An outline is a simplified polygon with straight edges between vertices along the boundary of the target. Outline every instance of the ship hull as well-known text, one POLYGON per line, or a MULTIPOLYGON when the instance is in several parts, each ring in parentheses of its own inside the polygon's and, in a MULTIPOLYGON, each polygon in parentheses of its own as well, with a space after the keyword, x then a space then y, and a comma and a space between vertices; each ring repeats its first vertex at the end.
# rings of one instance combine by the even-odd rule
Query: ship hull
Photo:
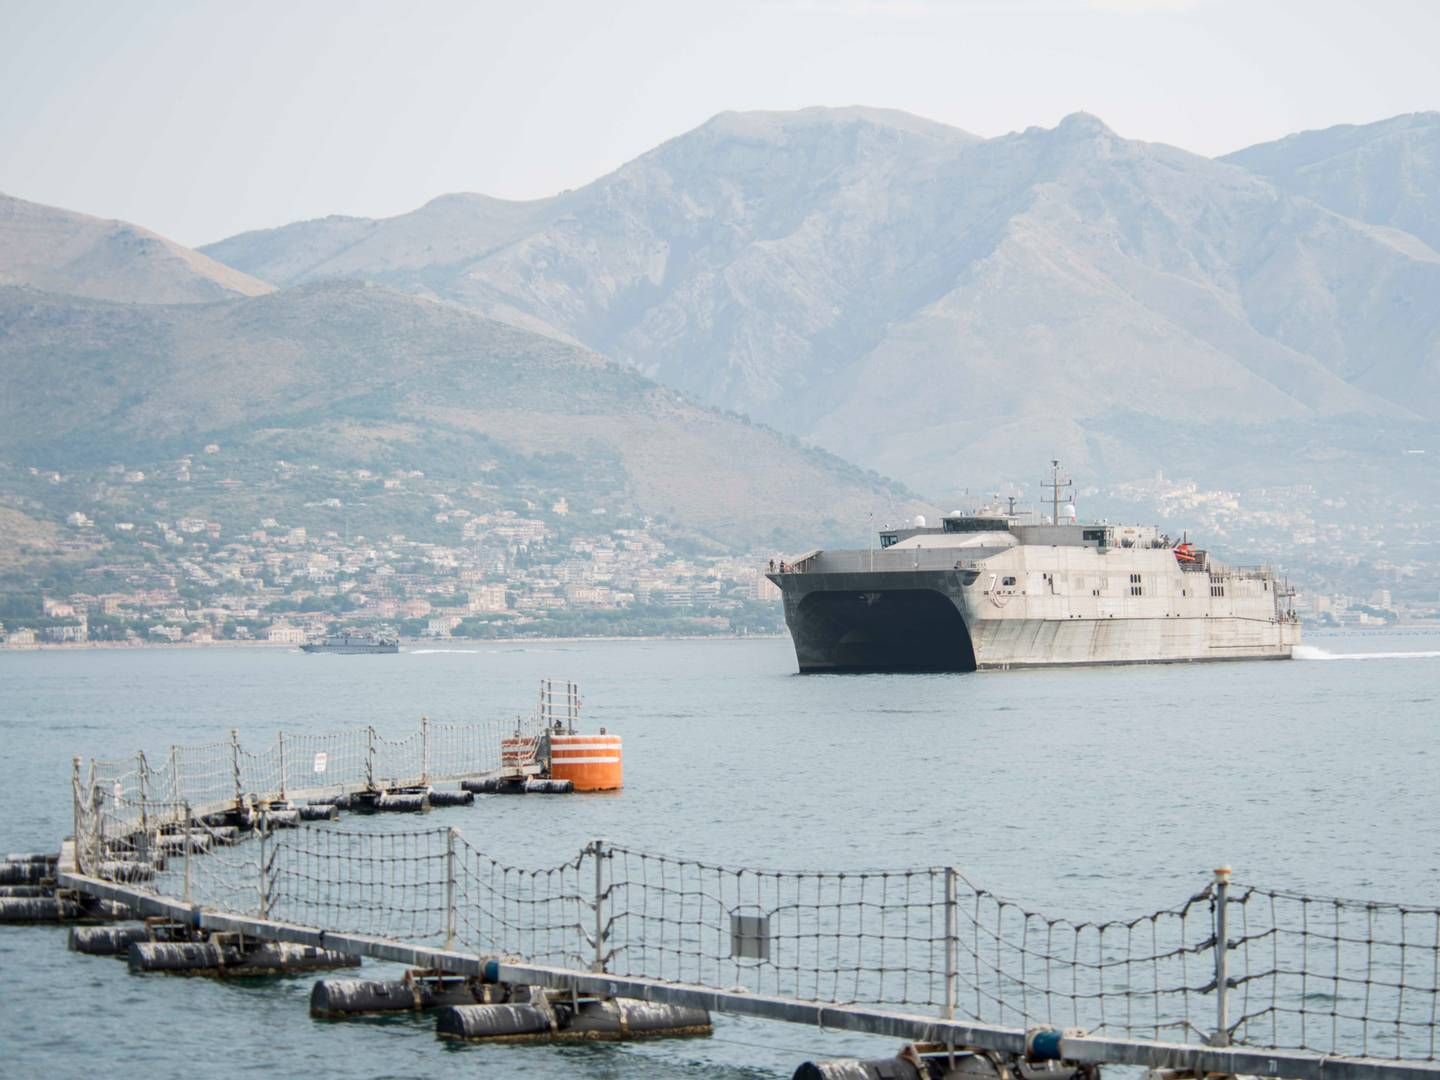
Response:
POLYGON ((781 574, 770 576, 783 592, 786 619, 801 672, 952 672, 1097 665, 1288 659, 1299 640, 1299 624, 1285 619, 1220 614, 1192 617, 1067 610, 1062 617, 1025 618, 1020 597, 1003 607, 967 596, 965 576, 958 571, 925 571, 781 574))
POLYGON ((356 645, 333 646, 322 644, 308 643, 300 646, 301 650, 308 653, 361 654, 394 654, 399 652, 398 644, 356 645))

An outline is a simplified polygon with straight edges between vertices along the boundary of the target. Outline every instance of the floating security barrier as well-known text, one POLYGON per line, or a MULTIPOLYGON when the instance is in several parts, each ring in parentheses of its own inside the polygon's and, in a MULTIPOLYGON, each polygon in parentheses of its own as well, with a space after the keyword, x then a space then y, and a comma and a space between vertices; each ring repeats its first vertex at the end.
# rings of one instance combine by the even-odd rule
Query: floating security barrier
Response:
POLYGON ((349 1016, 418 1011, 451 1005, 473 1004, 483 999, 486 988, 469 979, 460 978, 413 977, 401 980, 323 979, 314 984, 310 999, 310 1012, 313 1017, 324 1019, 337 1019, 349 1016))
POLYGON ((143 883, 153 880, 157 866, 149 862, 120 860, 102 862, 96 867, 95 876, 112 881, 126 883, 143 883))
POLYGON ((213 940, 206 942, 170 942, 136 941, 129 945, 128 962, 131 973, 156 973, 226 977, 249 977, 282 974, 295 974, 328 969, 359 966, 359 960, 345 954, 312 946, 266 942, 242 949, 237 943, 213 940))
POLYGON ((72 900, 48 896, 34 897, 14 897, 0 898, 0 923, 23 923, 56 922, 81 918, 84 914, 83 909, 72 900))
POLYGON ((598 734, 555 732, 549 733, 549 776, 554 779, 571 781, 576 792, 617 790, 623 787, 622 741, 619 735, 607 733, 603 727, 598 734))
POLYGON ((620 998, 582 1000, 576 1006, 568 1002, 547 1002, 542 994, 535 994, 530 1003, 460 1005, 444 1008, 437 1017, 436 1035, 446 1039, 470 1041, 532 1042, 582 1040, 617 1041, 637 1038, 707 1036, 713 1033, 713 1024, 707 1010, 620 998))
POLYGON ((68 946, 71 951, 92 955, 128 955, 130 944, 150 940, 150 930, 142 923, 116 926, 73 927, 70 932, 68 946))
POLYGON ((59 860, 58 854, 48 853, 11 853, 5 856, 5 863, 38 863, 53 867, 57 865, 59 860))
POLYGON ((299 807, 298 812, 301 821, 331 821, 338 820, 340 815, 338 807, 332 803, 323 805, 311 804, 299 807))

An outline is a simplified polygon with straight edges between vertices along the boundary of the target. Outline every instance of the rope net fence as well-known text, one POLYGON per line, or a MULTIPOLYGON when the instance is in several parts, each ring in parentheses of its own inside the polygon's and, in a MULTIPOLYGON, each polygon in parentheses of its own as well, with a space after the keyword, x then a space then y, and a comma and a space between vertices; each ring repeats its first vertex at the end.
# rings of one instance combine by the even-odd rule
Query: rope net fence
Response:
POLYGON ((110 792, 86 818, 88 872, 217 910, 542 964, 815 1001, 923 1010, 1003 1026, 1077 1027, 1108 1037, 1174 1042, 1218 1041, 1217 928, 1225 926, 1226 1020, 1220 1041, 1338 1055, 1434 1062, 1440 1021, 1440 908, 1345 900, 1212 881, 1170 908, 1119 921, 1081 922, 1047 916, 973 885, 959 870, 947 867, 849 872, 736 868, 595 842, 561 865, 531 869, 503 863, 448 827, 374 833, 327 824, 277 828, 262 812, 248 829, 213 825, 174 802, 116 800, 110 792))
POLYGON ((389 831, 300 824, 293 803, 491 775, 502 769, 502 739, 538 740, 549 725, 578 718, 579 693, 569 684, 561 698, 547 682, 530 717, 474 723, 431 723, 392 736, 369 727, 319 734, 285 734, 255 748, 230 738, 74 766, 76 857, 85 873, 218 911, 551 965, 828 1003, 918 1009, 1005 1027, 1078 1027, 1095 1035, 1148 1041, 1213 1042, 1411 1061, 1440 1061, 1440 908, 1314 896, 1216 877, 1170 907, 1123 920, 1075 921, 1045 915, 979 887, 953 866, 852 871, 758 869, 726 866, 595 841, 561 865, 533 868, 505 864, 448 827, 389 831))

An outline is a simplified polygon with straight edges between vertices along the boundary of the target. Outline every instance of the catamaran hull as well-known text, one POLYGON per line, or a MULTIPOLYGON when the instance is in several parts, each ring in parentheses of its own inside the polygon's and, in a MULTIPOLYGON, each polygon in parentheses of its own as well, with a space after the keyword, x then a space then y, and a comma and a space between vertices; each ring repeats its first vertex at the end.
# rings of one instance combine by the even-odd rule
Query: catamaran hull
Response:
POLYGON ((1171 663, 1290 658, 1299 638, 1299 624, 1290 619, 1228 616, 1189 617, 1067 613, 1064 618, 1029 618, 967 595, 960 571, 916 571, 904 573, 773 574, 771 578, 783 592, 786 618, 801 672, 946 672, 1103 664, 1171 663))

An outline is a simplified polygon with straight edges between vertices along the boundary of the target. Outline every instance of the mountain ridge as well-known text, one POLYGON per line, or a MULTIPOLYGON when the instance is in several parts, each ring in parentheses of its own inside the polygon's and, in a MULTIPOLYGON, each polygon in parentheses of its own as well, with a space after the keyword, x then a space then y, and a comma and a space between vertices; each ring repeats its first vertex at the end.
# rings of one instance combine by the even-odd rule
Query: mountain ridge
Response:
POLYGON ((105 300, 147 303, 202 303, 234 296, 257 296, 273 290, 271 285, 190 248, 185 247, 140 226, 31 202, 0 193, 0 284, 31 286, 45 291, 105 300))
MULTIPOLYGON (((1001 447, 991 432, 1024 433, 1040 415, 1072 433, 1129 413, 1220 423, 1358 416, 1440 419, 1440 266, 1427 242, 1393 224, 1348 217, 1229 158, 1217 162, 1170 146, 1125 139, 1087 112, 990 140, 894 111, 822 110, 721 114, 585 186, 519 209, 506 203, 502 228, 485 224, 451 241, 460 260, 425 258, 426 232, 404 216, 384 221, 384 258, 358 247, 303 274, 362 278, 445 300, 610 355, 702 401, 747 414, 932 491, 954 475, 939 462, 965 460, 988 472, 1019 454, 1048 459, 1047 433, 1001 447)), ((270 232, 205 249, 269 273, 285 250, 282 235, 270 232)), ((1090 453, 1078 437, 1066 449, 1083 469, 1090 453)))
POLYGON ((799 542, 834 520, 861 517, 889 504, 911 513, 920 505, 903 489, 817 450, 799 447, 778 434, 692 403, 609 359, 460 309, 366 284, 333 282, 207 305, 137 305, 63 297, 24 288, 0 287, 0 457, 52 466, 175 457, 211 440, 226 443, 260 460, 291 458, 373 468, 422 468, 462 483, 495 455, 525 469, 570 472, 568 484, 591 500, 614 499, 732 549, 783 539, 799 542))

